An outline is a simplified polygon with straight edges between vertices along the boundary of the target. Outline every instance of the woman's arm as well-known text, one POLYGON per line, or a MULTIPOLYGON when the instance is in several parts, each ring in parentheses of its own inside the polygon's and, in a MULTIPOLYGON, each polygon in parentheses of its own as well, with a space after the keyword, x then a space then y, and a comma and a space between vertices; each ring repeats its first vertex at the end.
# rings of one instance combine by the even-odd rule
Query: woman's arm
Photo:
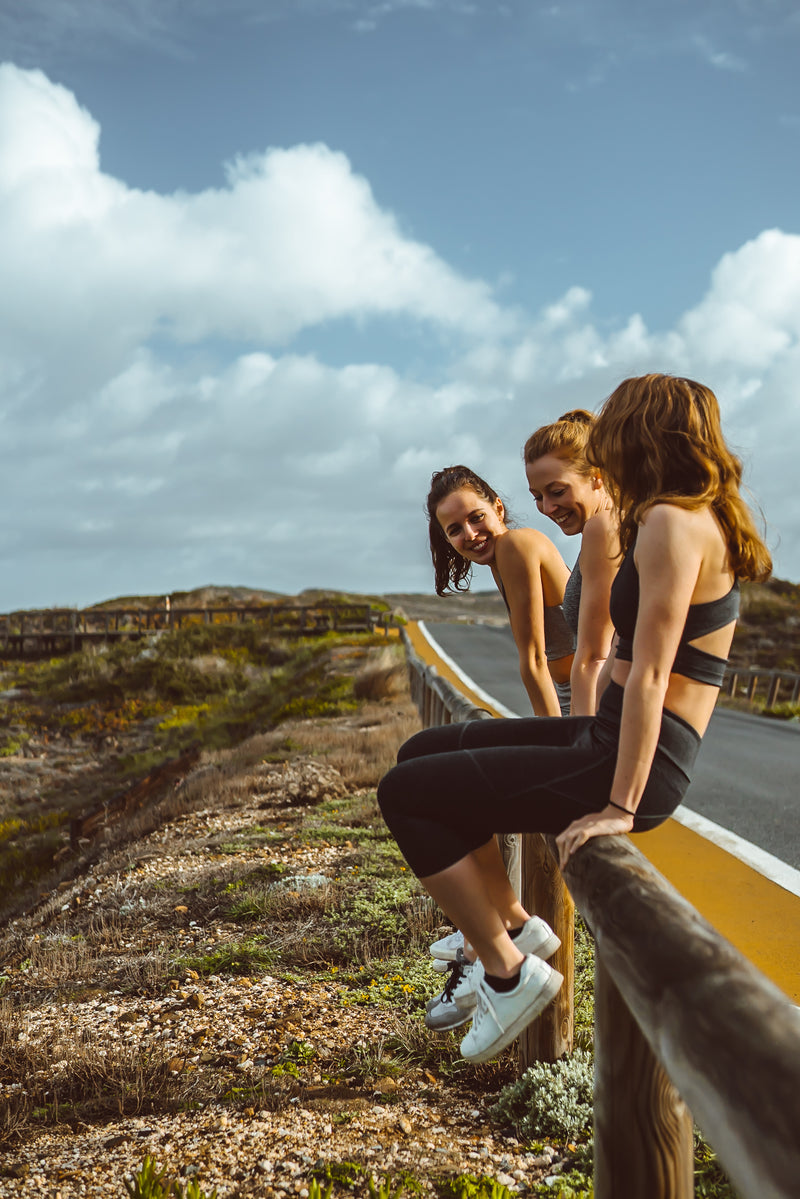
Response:
POLYGON ((692 523, 697 514, 664 503, 650 510, 637 536, 636 559, 640 591, 639 606, 633 643, 633 661, 625 684, 617 761, 608 804, 601 812, 590 814, 572 823, 557 839, 562 867, 578 847, 594 836, 629 831, 648 778, 658 740, 665 697, 672 668, 703 559, 702 540, 693 534, 692 523))
POLYGON ((512 634, 519 654, 520 674, 534 712, 538 716, 560 716, 560 705, 548 667, 545 646, 544 615, 544 600, 541 573, 541 560, 534 531, 526 529, 510 530, 498 539, 495 554, 495 567, 502 582, 509 611, 512 634))
POLYGON ((616 658, 616 648, 618 639, 616 633, 613 636, 611 647, 609 653, 598 674, 596 686, 596 702, 599 707, 601 698, 611 679, 613 668, 616 658))
POLYGON ((577 642, 570 678, 572 695, 571 710, 572 715, 594 715, 596 710, 598 678, 609 653, 613 635, 613 628, 609 611, 610 590, 619 565, 619 548, 615 521, 610 513, 602 513, 587 522, 582 537, 580 560, 582 580, 578 622, 577 642))

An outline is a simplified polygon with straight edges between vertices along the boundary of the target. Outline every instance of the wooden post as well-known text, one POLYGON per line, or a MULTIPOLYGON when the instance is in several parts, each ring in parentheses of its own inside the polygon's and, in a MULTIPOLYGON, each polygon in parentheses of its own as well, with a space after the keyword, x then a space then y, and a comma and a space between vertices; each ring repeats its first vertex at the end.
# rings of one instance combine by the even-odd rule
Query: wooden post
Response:
POLYGON ((594 1199, 691 1199, 694 1193, 692 1117, 654 1055, 598 954, 595 964, 595 1090, 594 1113, 594 1199))
POLYGON ((781 678, 779 672, 773 672, 770 677, 767 694, 766 703, 766 708, 773 708, 777 702, 781 682, 781 678))
POLYGON ((522 893, 522 843, 520 834, 495 834, 511 886, 516 896, 520 897, 522 893))
POLYGON ((561 940, 561 947, 549 961, 565 978, 558 996, 520 1036, 518 1044, 520 1074, 536 1061, 553 1062, 572 1051, 574 1030, 574 903, 544 838, 539 834, 522 834, 521 839, 521 888, 518 892, 524 907, 547 921, 561 940))

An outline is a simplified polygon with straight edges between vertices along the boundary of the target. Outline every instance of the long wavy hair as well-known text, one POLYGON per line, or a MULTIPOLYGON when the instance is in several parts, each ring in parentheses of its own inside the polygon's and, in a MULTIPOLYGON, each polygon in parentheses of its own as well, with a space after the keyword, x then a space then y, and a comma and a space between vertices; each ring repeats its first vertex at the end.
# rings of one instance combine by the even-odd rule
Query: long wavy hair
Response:
POLYGON ((472 572, 472 564, 454 549, 448 540, 436 515, 439 505, 452 493, 463 488, 469 488, 493 507, 500 497, 489 484, 469 468, 463 465, 454 465, 433 473, 426 503, 431 555, 434 568, 436 594, 442 596, 451 591, 465 591, 469 589, 472 572))
POLYGON ((772 570, 771 556, 756 528, 752 514, 740 494, 742 463, 724 442, 718 400, 710 388, 689 379, 660 374, 625 379, 606 400, 590 432, 586 452, 588 462, 601 471, 620 515, 620 539, 623 552, 632 546, 638 525, 649 508, 658 503, 670 503, 694 511, 710 505, 721 527, 728 546, 731 569, 739 579, 764 580, 772 570))
POLYGON ((586 460, 586 449, 592 427, 596 419, 593 414, 583 409, 575 409, 564 414, 553 423, 540 427, 528 438, 523 448, 523 459, 526 465, 548 455, 555 455, 569 461, 574 470, 581 475, 588 476, 596 473, 596 469, 586 460))

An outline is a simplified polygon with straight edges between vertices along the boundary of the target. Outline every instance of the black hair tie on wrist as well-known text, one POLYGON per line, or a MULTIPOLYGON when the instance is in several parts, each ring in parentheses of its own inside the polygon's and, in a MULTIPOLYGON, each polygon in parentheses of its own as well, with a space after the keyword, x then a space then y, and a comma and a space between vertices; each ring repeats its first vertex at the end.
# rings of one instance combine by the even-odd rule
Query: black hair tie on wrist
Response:
POLYGON ((609 800, 608 802, 608 806, 612 806, 632 817, 635 817, 635 812, 613 801, 609 800))

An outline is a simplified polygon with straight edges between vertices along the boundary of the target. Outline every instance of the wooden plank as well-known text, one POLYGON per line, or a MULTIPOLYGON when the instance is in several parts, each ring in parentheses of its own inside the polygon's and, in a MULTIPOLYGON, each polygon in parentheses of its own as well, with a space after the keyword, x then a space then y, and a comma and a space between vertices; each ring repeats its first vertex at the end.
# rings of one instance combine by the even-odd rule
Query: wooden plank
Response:
POLYGON ((650 1045, 717 1154, 742 1199, 796 1199, 800 1174, 800 1017, 794 1005, 703 918, 624 837, 600 837, 588 843, 571 860, 564 874, 572 895, 595 935, 598 954, 650 1045))

